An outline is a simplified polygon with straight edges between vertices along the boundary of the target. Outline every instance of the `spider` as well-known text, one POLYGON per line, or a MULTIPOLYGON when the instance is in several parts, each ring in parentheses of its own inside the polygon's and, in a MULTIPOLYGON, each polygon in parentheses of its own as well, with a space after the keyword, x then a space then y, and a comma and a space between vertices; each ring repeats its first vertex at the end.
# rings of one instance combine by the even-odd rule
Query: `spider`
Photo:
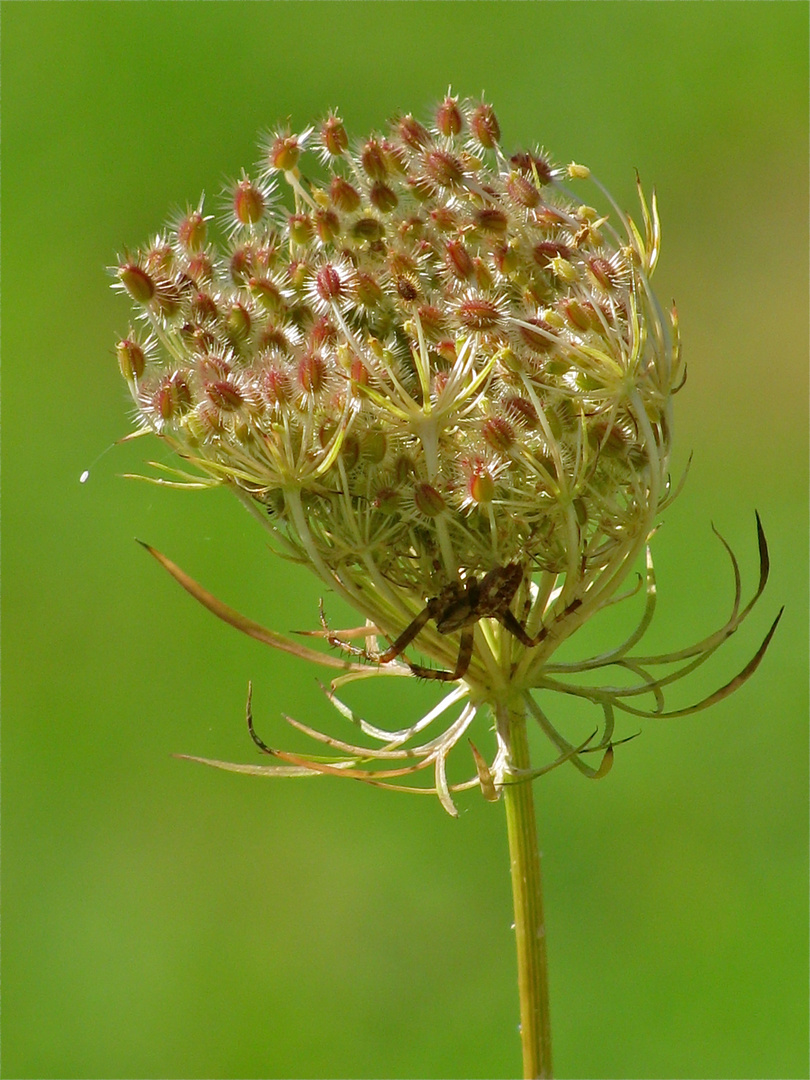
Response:
MULTIPOLYGON (((481 618, 494 618, 526 648, 535 648, 547 635, 551 625, 544 626, 533 638, 510 609, 510 605, 523 580, 524 572, 521 564, 511 563, 491 569, 480 581, 472 577, 463 582, 454 581, 444 587, 438 595, 429 599, 422 610, 384 652, 374 653, 352 646, 332 632, 326 632, 329 643, 378 664, 386 664, 400 656, 431 618, 440 634, 448 634, 461 630, 459 654, 453 671, 423 667, 403 657, 415 676, 442 681, 459 681, 465 676, 472 658, 475 625, 481 618)), ((581 604, 576 599, 562 614, 567 614, 581 604)))

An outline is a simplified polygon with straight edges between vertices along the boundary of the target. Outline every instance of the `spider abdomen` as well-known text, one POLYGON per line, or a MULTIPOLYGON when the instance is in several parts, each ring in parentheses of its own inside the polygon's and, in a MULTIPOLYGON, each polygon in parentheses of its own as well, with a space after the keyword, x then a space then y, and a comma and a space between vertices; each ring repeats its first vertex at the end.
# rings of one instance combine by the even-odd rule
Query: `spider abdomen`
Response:
POLYGON ((448 634, 473 624, 482 618, 499 617, 509 606, 523 579, 523 570, 519 564, 512 563, 504 567, 496 567, 488 572, 480 582, 474 578, 470 578, 463 584, 455 582, 448 586, 436 597, 430 601, 431 615, 435 620, 437 629, 441 634, 448 634))

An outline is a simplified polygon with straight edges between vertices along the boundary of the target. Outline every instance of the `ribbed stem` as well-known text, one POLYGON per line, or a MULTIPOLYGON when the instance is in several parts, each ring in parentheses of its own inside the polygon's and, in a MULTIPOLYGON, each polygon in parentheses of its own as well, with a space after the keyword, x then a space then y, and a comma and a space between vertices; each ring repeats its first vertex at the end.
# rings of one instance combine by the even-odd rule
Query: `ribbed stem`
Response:
MULTIPOLYGON (((532 782, 506 783, 504 789, 514 906, 514 923, 517 949, 523 1067, 523 1076, 528 1080, 552 1077, 551 1040, 546 939, 542 894, 542 885, 532 782)), ((498 726, 509 748, 509 763, 515 771, 531 769, 525 710, 504 707, 498 710, 498 726)))

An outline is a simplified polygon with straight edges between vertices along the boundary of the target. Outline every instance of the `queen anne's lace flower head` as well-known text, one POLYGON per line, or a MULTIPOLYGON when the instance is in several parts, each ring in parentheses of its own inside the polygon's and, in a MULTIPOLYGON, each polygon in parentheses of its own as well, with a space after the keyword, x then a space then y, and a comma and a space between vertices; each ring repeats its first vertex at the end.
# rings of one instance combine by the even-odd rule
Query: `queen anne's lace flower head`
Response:
MULTIPOLYGON (((514 696, 555 681, 549 653, 579 625, 612 600, 647 543, 659 511, 673 495, 669 479, 672 397, 683 379, 675 310, 664 313, 649 285, 659 252, 658 210, 641 195, 641 228, 620 211, 583 165, 558 166, 543 149, 505 153, 492 106, 447 95, 427 127, 409 114, 396 117, 387 131, 352 144, 337 113, 299 135, 285 127, 266 135, 258 168, 229 184, 213 241, 202 202, 117 266, 117 284, 132 299, 140 318, 117 350, 142 426, 154 432, 214 482, 225 484, 272 530, 285 554, 306 564, 368 620, 372 629, 394 640, 420 616, 418 648, 453 675, 459 645, 440 620, 454 599, 466 607, 469 654, 461 686, 447 701, 468 700, 449 736, 422 746, 420 762, 437 762, 437 787, 449 803, 443 762, 481 702, 514 696), (481 597, 508 567, 515 588, 490 611, 481 597), (529 647, 508 621, 520 623, 529 647)), ((590 687, 606 718, 606 735, 586 748, 610 750, 614 701, 590 687)), ((347 748, 336 765, 292 765, 357 771, 357 748, 347 748)), ((551 729, 559 752, 593 774, 574 747, 551 729)), ((498 773, 478 761, 478 783, 498 773)), ((647 575, 649 615, 655 591, 650 564, 647 575)), ((655 695, 658 681, 645 672, 641 683, 655 695)), ((409 673, 401 659, 382 670, 409 673)), ((529 697, 543 727, 549 723, 529 697)))

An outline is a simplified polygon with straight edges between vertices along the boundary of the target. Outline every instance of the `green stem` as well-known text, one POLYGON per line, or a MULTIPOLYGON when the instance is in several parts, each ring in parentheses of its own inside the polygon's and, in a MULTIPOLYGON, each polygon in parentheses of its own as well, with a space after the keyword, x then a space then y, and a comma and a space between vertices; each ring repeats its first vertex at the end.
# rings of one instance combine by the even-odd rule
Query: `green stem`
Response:
MULTIPOLYGON (((524 1079, 552 1078, 551 1042, 546 937, 542 896, 542 885, 532 781, 506 783, 504 789, 514 905, 514 925, 516 937, 524 1079)), ((509 747, 509 764, 514 771, 531 769, 525 710, 505 707, 498 709, 498 726, 509 747)))

